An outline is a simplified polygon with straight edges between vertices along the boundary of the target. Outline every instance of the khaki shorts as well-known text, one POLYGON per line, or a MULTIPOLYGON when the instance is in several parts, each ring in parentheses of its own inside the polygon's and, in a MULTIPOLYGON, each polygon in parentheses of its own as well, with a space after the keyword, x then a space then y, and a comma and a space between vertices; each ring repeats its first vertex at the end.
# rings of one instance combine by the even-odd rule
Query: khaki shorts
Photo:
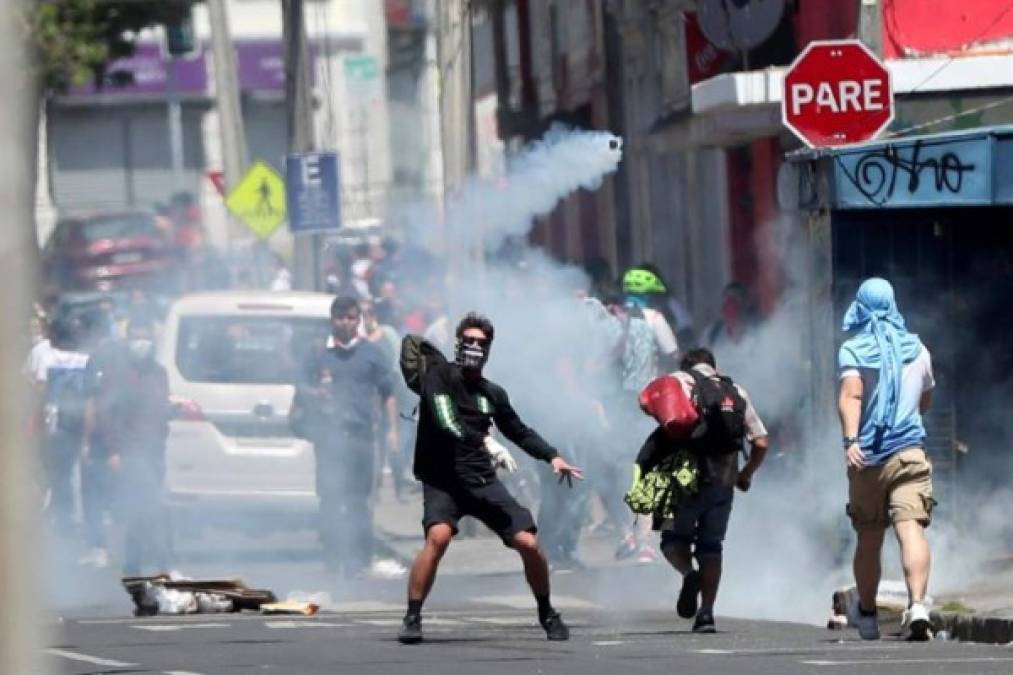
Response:
POLYGON ((890 525, 909 520, 916 520, 926 527, 930 524, 932 508, 935 504, 931 479, 932 467, 922 448, 910 448, 894 454, 885 464, 857 470, 853 468, 848 468, 849 492, 848 514, 856 531, 884 529, 890 525))

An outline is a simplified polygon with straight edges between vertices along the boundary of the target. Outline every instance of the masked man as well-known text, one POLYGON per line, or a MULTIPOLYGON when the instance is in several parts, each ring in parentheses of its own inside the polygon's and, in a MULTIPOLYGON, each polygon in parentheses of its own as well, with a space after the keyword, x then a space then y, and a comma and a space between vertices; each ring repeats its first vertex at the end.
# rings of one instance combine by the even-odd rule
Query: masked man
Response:
POLYGON ((848 513, 858 537, 853 566, 860 600, 849 617, 863 639, 880 638, 875 602, 881 571, 880 555, 886 529, 892 524, 899 544, 910 603, 901 622, 911 640, 927 640, 930 636, 930 616, 924 604, 930 565, 930 549, 923 530, 930 524, 933 505, 931 467, 924 450, 925 429, 921 417, 929 407, 934 383, 930 354, 917 336, 908 332, 897 307, 892 286, 885 279, 873 278, 864 281, 845 317, 842 329, 856 333, 843 343, 839 353, 840 383, 839 407, 849 487, 848 513))
POLYGON ((94 397, 95 430, 105 451, 111 480, 116 485, 117 509, 125 530, 123 573, 127 576, 165 571, 170 561, 170 544, 163 507, 163 493, 166 441, 169 429, 170 407, 166 369, 154 360, 154 325, 143 317, 130 322, 127 330, 126 359, 122 365, 104 370, 100 375, 94 397))
POLYGON ((424 484, 424 515, 425 545, 413 564, 408 583, 408 610, 398 637, 402 643, 416 643, 422 640, 420 612, 435 579, 438 564, 448 547, 462 516, 469 515, 481 520, 500 537, 505 545, 515 549, 522 559, 527 580, 537 602, 539 620, 549 640, 567 640, 570 632, 559 614, 551 607, 548 566, 536 536, 537 529, 531 513, 519 504, 496 477, 494 463, 507 463, 508 453, 488 435, 493 422, 506 437, 533 457, 548 462, 561 480, 583 479, 581 470, 566 463, 554 448, 520 420, 503 388, 481 376, 494 338, 494 327, 486 317, 471 312, 462 319, 456 330, 455 362, 433 365, 424 374, 414 465, 415 476, 424 484))

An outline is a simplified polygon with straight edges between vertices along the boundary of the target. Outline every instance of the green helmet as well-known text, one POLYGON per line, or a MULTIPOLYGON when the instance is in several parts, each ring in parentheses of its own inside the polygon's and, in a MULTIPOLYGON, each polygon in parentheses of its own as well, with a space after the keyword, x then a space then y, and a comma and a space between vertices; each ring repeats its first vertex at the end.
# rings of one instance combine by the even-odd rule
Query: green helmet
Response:
POLYGON ((622 284, 624 293, 637 294, 651 294, 666 293, 667 289, 656 274, 648 270, 640 268, 631 268, 623 275, 622 284))

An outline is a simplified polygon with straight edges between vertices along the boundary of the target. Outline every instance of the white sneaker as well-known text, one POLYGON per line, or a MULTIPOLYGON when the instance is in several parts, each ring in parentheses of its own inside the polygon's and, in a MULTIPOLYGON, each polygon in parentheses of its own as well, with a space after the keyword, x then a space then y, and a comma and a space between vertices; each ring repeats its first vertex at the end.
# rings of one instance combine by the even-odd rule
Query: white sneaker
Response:
POLYGON ((370 568, 370 575, 376 578, 387 579, 394 579, 404 577, 407 573, 407 569, 395 560, 391 559, 382 559, 374 562, 370 568))
POLYGON ((857 628, 860 637, 864 640, 876 640, 880 639, 880 633, 878 621, 878 612, 871 615, 862 614, 860 610, 860 604, 857 600, 848 606, 848 624, 857 628))
POLYGON ((928 611, 923 603, 913 603, 903 614, 901 625, 905 633, 908 640, 915 641, 926 641, 930 639, 932 628, 928 611))

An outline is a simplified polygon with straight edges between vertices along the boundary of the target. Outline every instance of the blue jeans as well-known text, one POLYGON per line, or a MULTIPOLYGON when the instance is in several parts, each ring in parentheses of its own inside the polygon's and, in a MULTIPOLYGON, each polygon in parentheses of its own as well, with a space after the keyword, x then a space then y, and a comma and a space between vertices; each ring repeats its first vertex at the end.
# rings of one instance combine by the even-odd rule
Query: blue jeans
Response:
POLYGON ((732 507, 734 488, 706 485, 701 487, 699 493, 678 506, 674 519, 663 528, 661 534, 661 550, 677 545, 692 546, 696 559, 721 558, 723 543, 732 507))

